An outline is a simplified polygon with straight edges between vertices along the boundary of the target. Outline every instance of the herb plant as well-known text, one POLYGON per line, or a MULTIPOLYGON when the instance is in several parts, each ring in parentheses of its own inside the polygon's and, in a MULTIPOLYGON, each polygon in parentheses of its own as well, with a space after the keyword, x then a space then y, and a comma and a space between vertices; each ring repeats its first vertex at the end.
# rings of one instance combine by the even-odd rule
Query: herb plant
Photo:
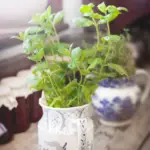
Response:
POLYGON ((44 12, 40 14, 36 14, 29 23, 34 24, 34 26, 30 27, 23 33, 18 33, 20 34, 14 38, 16 38, 23 41, 24 52, 28 55, 28 58, 36 63, 36 67, 33 71, 33 74, 31 82, 32 84, 31 88, 38 90, 42 90, 44 92, 45 96, 48 106, 52 107, 65 108, 79 106, 86 104, 91 102, 91 96, 95 91, 98 85, 98 82, 103 79, 109 77, 120 77, 124 76, 129 77, 133 73, 134 67, 131 67, 131 62, 126 63, 127 59, 131 56, 125 49, 124 44, 124 37, 119 36, 110 34, 110 30, 109 23, 113 20, 119 15, 121 10, 126 10, 125 8, 112 6, 107 6, 103 3, 97 6, 102 14, 94 13, 93 9, 94 5, 93 4, 85 5, 81 6, 80 10, 83 14, 83 18, 78 18, 73 21, 77 24, 82 27, 90 26, 94 25, 96 29, 97 35, 97 43, 83 50, 79 47, 73 48, 73 44, 69 45, 65 43, 61 43, 55 27, 63 18, 63 12, 59 12, 55 14, 51 12, 51 6, 44 12), (100 31, 98 30, 99 24, 107 24, 108 32, 106 36, 100 38, 100 31), (51 56, 51 59, 50 59, 46 56, 51 56), (59 62, 57 59, 59 56, 59 62), (67 57, 67 59, 63 58, 67 57))
POLYGON ((111 34, 110 29, 110 23, 114 20, 120 15, 122 11, 126 11, 127 13, 127 9, 123 7, 117 7, 112 5, 106 6, 104 2, 97 6, 99 13, 95 12, 94 11, 94 7, 95 7, 93 3, 91 3, 87 5, 82 5, 80 9, 80 11, 83 15, 83 17, 79 18, 77 18, 73 20, 76 25, 80 27, 85 27, 94 26, 96 30, 97 39, 97 43, 89 49, 93 52, 93 56, 95 59, 94 63, 93 61, 93 66, 94 70, 96 67, 99 78, 99 80, 103 79, 105 77, 111 77, 115 78, 120 77, 128 77, 128 78, 133 75, 135 71, 135 67, 133 61, 132 62, 133 59, 130 50, 126 48, 125 44, 127 39, 124 36, 120 35, 115 35, 111 34), (101 34, 99 28, 101 24, 106 24, 107 32, 105 36, 101 36, 101 34))
POLYGON ((63 19, 63 13, 59 12, 55 14, 51 13, 51 8, 49 7, 46 11, 41 14, 36 14, 29 23, 35 24, 37 25, 27 29, 24 33, 19 33, 20 36, 14 37, 18 39, 23 40, 24 51, 28 56, 28 58, 36 63, 36 67, 33 71, 33 75, 30 82, 32 83, 31 88, 38 90, 42 90, 44 92, 47 103, 50 107, 61 107, 65 108, 69 107, 80 106, 89 103, 91 100, 91 95, 95 90, 97 86, 97 81, 92 81, 87 77, 90 73, 89 67, 88 63, 85 62, 91 54, 87 55, 86 51, 82 51, 79 47, 73 48, 72 49, 73 45, 68 45, 60 42, 55 26, 58 23, 63 19), (52 56, 51 60, 47 59, 47 56, 52 56), (61 58, 58 62, 57 57, 61 58), (69 59, 64 59, 65 56, 69 59))

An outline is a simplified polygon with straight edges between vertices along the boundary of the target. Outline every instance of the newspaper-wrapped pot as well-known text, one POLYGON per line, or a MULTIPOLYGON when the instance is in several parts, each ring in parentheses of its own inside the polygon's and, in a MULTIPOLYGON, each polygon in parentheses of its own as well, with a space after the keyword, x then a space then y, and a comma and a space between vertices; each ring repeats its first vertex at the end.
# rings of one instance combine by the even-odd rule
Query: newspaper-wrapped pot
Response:
POLYGON ((13 110, 14 115, 12 116, 14 117, 13 120, 15 120, 14 125, 14 131, 17 133, 23 132, 27 130, 30 124, 30 112, 31 108, 30 104, 31 98, 30 96, 31 94, 30 90, 26 87, 25 83, 25 79, 20 77, 8 77, 1 80, 1 84, 6 86, 10 88, 11 90, 12 95, 15 96, 16 100, 18 104, 18 106, 17 108, 13 110))
MULTIPOLYGON (((36 91, 32 90, 32 94, 30 96, 31 101, 30 102, 31 109, 30 112, 30 120, 31 122, 35 122, 39 121, 42 116, 43 113, 42 110, 41 106, 39 104, 39 98, 41 97, 41 93, 40 91, 36 91)), ((28 77, 29 79, 31 75, 32 77, 32 71, 35 67, 36 66, 32 66, 30 70, 23 70, 18 72, 17 76, 21 77, 27 80, 28 80, 28 77)), ((30 85, 31 84, 27 83, 27 87, 30 87, 30 85)))
POLYGON ((11 94, 11 89, 10 88, 3 85, 0 85, 0 108, 3 106, 7 107, 9 110, 13 110, 12 109, 17 107, 18 105, 18 104, 15 97, 13 97, 15 96, 11 94))

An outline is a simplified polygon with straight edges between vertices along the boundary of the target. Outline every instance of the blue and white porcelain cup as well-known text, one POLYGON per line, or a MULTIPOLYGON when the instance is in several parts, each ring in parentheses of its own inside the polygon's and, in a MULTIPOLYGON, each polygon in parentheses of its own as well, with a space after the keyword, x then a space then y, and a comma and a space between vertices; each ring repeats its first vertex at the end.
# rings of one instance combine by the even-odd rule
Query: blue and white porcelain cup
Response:
POLYGON ((137 110, 140 104, 141 104, 146 100, 148 99, 150 88, 150 79, 149 75, 146 71, 139 69, 136 72, 135 79, 134 77, 129 79, 125 78, 112 79, 108 78, 103 80, 99 83, 99 87, 96 90, 94 95, 92 95, 92 103, 94 107, 96 112, 100 117, 100 122, 105 125, 117 127, 120 126, 124 126, 130 124, 132 120, 132 118, 137 110), (140 77, 141 79, 143 76, 146 82, 147 83, 143 83, 145 87, 143 91, 142 92, 140 88, 136 81, 140 81, 140 77))

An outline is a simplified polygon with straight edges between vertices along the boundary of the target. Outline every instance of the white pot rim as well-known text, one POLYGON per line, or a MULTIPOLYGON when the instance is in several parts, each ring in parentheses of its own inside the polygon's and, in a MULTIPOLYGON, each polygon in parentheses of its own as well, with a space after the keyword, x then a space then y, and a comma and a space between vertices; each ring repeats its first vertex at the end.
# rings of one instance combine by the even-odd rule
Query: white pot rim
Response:
POLYGON ((67 111, 72 110, 70 111, 75 110, 83 109, 89 106, 89 104, 87 104, 80 106, 73 107, 67 108, 58 108, 50 107, 46 105, 45 99, 46 98, 42 97, 39 99, 39 103, 42 108, 47 109, 53 110, 56 111, 56 110, 59 111, 57 110, 62 111, 67 111))

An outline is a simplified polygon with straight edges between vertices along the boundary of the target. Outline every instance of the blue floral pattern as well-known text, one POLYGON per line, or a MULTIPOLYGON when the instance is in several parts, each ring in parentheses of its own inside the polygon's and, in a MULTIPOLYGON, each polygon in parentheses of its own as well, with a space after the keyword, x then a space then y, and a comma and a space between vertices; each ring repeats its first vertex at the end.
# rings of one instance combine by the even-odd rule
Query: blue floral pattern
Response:
POLYGON ((134 115, 136 108, 132 103, 130 97, 127 97, 122 100, 118 97, 115 97, 112 102, 110 102, 106 99, 100 100, 99 101, 102 107, 99 107, 95 106, 97 107, 96 110, 101 116, 104 120, 113 121, 121 121, 126 120, 130 118, 134 115))
POLYGON ((125 78, 111 79, 113 78, 108 78, 99 82, 99 86, 101 86, 107 88, 111 88, 124 87, 131 86, 135 85, 134 79, 132 78, 129 79, 125 78))
MULTIPOLYGON (((122 97, 124 98, 117 96, 117 95, 111 98, 111 100, 106 97, 108 96, 102 98, 96 94, 92 96, 92 101, 93 105, 95 108, 96 112, 100 115, 103 120, 110 121, 124 121, 129 119, 133 116, 139 105, 139 100, 136 101, 138 102, 133 104, 132 99, 130 96, 126 95, 126 97, 122 97)), ((118 88, 134 86, 135 84, 133 78, 129 79, 124 78, 118 79, 112 79, 108 78, 100 82, 99 85, 100 87, 109 88, 118 88)))

